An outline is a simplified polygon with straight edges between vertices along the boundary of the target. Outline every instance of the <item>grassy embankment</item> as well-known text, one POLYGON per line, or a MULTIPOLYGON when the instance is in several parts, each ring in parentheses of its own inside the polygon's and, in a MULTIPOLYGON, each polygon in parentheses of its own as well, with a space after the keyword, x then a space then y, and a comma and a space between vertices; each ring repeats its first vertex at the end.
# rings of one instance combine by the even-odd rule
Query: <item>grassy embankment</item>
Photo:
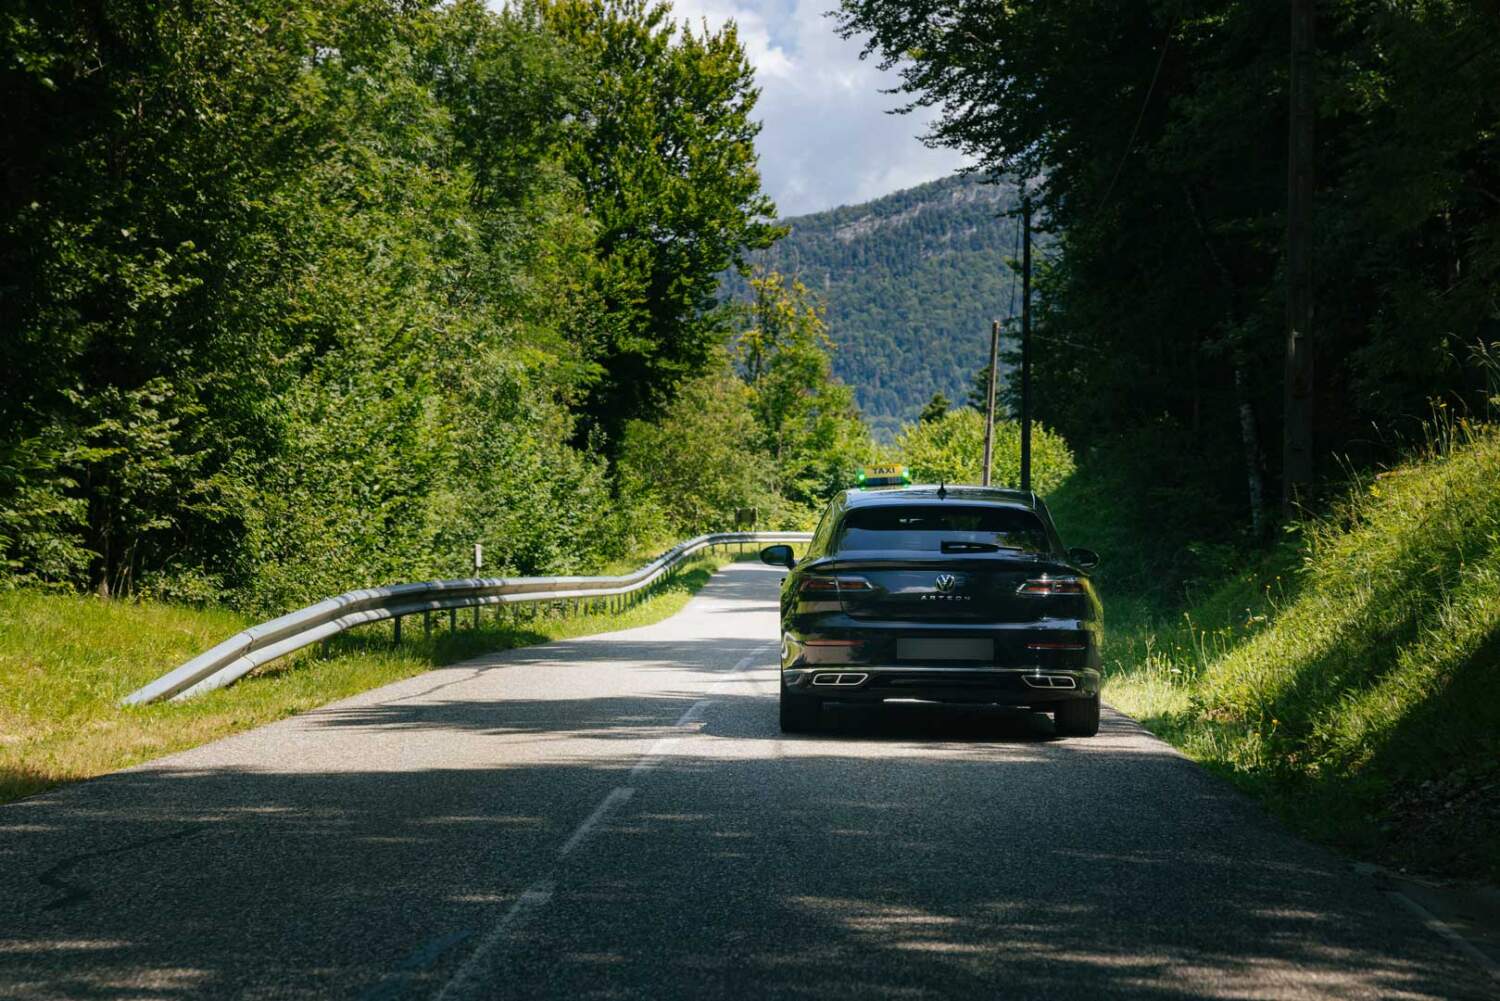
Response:
POLYGON ((1500 881, 1500 429, 1460 427, 1414 460, 1356 484, 1328 515, 1305 523, 1252 571, 1202 591, 1174 621, 1152 616, 1126 602, 1111 603, 1107 700, 1259 799, 1298 831, 1358 856, 1417 870, 1500 881))
POLYGON ((472 628, 472 611, 460 611, 457 631, 447 630, 447 615, 434 615, 434 634, 425 638, 419 619, 407 619, 402 646, 393 646, 390 624, 373 625, 333 639, 326 652, 315 647, 269 665, 237 685, 183 702, 124 709, 118 701, 132 690, 253 623, 228 610, 127 602, 24 591, 0 592, 0 803, 59 784, 113 771, 300 712, 442 665, 487 652, 653 623, 676 613, 729 557, 705 555, 686 564, 676 578, 621 615, 547 616, 527 607, 501 615, 486 609, 478 629, 472 628))

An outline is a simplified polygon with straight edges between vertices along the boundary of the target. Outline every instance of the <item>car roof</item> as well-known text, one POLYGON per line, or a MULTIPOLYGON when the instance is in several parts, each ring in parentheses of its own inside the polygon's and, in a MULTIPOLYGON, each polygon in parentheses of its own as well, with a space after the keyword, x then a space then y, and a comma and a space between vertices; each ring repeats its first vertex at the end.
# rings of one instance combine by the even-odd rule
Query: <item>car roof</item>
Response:
POLYGON ((1037 510, 1038 500, 1033 492, 1003 488, 966 485, 932 485, 928 484, 893 488, 848 489, 842 493, 844 504, 848 509, 896 505, 913 502, 977 503, 1037 510))

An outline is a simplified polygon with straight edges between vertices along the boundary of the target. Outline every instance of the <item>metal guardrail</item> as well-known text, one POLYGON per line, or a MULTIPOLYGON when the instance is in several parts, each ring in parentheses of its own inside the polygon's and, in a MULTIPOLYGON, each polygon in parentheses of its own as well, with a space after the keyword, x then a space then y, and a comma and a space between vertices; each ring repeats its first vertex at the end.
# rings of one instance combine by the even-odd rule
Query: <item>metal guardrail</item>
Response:
POLYGON ((128 695, 122 704, 147 704, 166 699, 181 700, 226 686, 260 666, 358 626, 385 620, 394 620, 396 642, 400 641, 402 619, 409 615, 471 607, 478 611, 481 607, 540 602, 578 602, 614 599, 614 607, 624 607, 630 598, 673 574, 679 564, 702 550, 737 544, 803 543, 810 540, 811 533, 785 532, 731 532, 705 535, 683 542, 632 574, 612 577, 578 577, 477 578, 404 584, 351 591, 246 629, 128 695))

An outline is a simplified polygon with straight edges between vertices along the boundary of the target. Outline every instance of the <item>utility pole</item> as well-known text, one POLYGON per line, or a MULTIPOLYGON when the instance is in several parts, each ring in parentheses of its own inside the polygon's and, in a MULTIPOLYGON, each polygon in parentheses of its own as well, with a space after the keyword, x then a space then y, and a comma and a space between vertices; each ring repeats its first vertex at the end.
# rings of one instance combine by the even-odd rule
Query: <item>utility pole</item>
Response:
POLYGON ((1032 250, 1031 245, 1031 203, 1029 197, 1023 197, 1023 246, 1022 269, 1021 338, 1021 420, 1020 490, 1030 491, 1031 483, 1031 293, 1032 250))
POLYGON ((1314 187, 1315 100, 1313 95, 1315 0, 1291 0, 1291 34, 1287 232, 1287 319, 1284 374, 1283 485, 1283 511, 1288 516, 1294 515, 1299 493, 1312 482, 1314 470, 1314 361, 1312 347, 1313 296, 1311 249, 1309 245, 1310 218, 1314 187))
POLYGON ((987 388, 986 423, 983 459, 982 485, 987 486, 991 485, 993 435, 994 431, 997 372, 998 346, 1001 326, 999 320, 993 320, 992 325, 987 388))

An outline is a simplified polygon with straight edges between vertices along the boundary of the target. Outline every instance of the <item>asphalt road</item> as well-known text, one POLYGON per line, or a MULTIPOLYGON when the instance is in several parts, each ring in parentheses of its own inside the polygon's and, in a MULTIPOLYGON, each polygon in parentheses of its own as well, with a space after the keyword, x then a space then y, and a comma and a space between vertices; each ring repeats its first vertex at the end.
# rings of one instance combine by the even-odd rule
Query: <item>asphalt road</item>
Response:
POLYGON ((698 998, 1492 998, 1495 984, 1339 860, 1290 836, 1246 801, 1116 713, 1094 739, 1053 740, 1046 716, 907 707, 833 713, 827 734, 783 739, 775 725, 775 570, 740 564, 716 578, 679 616, 656 626, 501 654, 441 670, 143 767, 0 808, 0 997, 698 998))

